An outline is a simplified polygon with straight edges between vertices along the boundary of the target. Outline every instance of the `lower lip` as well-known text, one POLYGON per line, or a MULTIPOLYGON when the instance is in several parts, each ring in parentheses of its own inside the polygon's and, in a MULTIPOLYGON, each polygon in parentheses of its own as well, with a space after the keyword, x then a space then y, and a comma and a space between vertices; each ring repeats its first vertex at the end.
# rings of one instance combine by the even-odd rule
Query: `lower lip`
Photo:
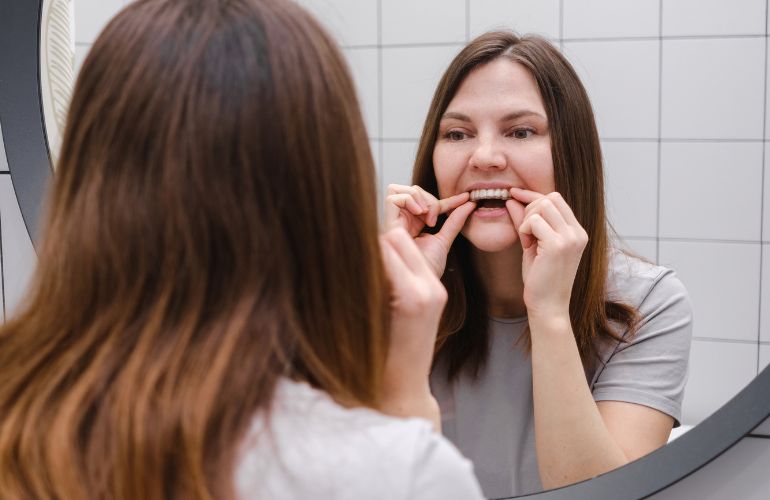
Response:
POLYGON ((473 213, 473 217, 488 218, 495 218, 503 216, 508 215, 507 208, 499 208, 489 209, 485 208, 483 209, 476 209, 473 213))

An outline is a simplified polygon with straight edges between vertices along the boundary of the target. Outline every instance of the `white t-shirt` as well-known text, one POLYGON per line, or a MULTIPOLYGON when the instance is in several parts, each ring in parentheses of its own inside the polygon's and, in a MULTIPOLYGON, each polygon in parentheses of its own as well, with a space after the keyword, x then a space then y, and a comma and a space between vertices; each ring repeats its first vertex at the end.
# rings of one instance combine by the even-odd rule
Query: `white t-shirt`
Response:
MULTIPOLYGON (((531 358, 516 341, 527 326, 527 317, 513 319, 489 318, 489 358, 477 381, 462 373, 454 384, 447 384, 445 366, 440 362, 431 379, 431 386, 441 408, 443 432, 474 465, 476 474, 487 498, 499 498, 542 491, 535 448, 532 372, 531 358)), ((678 422, 681 417, 681 407, 686 379, 692 331, 692 312, 687 292, 673 271, 615 252, 610 262, 608 285, 609 296, 638 308, 643 320, 639 330, 627 343, 613 341, 601 347, 601 363, 586 376, 595 401, 614 400, 645 405, 670 415, 678 422)))
POLYGON ((373 410, 360 408, 350 409, 339 405, 327 394, 308 385, 283 378, 278 382, 269 418, 262 412, 256 416, 242 445, 235 478, 238 498, 244 500, 319 500, 324 499, 357 500, 375 499, 390 500, 471 500, 483 498, 470 461, 464 458, 448 440, 433 430, 430 422, 417 418, 405 419, 387 416, 373 410))

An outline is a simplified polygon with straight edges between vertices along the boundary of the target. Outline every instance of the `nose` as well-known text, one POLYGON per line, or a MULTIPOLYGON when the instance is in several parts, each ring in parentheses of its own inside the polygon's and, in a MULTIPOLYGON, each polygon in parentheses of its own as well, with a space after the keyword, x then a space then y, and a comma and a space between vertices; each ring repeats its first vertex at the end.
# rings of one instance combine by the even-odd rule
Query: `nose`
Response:
POLYGON ((470 167, 483 170, 502 169, 506 168, 506 158, 497 140, 493 138, 479 138, 478 143, 470 158, 470 167))

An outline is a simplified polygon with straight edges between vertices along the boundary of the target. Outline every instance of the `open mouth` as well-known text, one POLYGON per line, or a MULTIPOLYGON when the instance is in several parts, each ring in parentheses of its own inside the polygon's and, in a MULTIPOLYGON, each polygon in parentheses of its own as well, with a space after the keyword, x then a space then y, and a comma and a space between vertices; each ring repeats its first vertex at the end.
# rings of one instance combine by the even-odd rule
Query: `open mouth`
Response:
POLYGON ((470 191, 470 201, 497 200, 506 200, 511 198, 510 194, 507 189, 478 189, 470 191))
POLYGON ((500 209, 505 209, 505 201, 511 198, 507 189, 478 189, 470 191, 470 201, 473 201, 477 203, 476 211, 484 211, 500 209))

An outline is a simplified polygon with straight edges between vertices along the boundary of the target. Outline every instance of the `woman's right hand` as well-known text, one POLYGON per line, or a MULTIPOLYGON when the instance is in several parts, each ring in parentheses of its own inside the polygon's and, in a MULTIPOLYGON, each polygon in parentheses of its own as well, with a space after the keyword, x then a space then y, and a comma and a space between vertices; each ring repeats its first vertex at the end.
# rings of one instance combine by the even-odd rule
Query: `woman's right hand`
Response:
POLYGON ((390 307, 390 343, 385 367, 383 412, 402 417, 418 416, 432 420, 436 429, 440 431, 440 418, 437 404, 430 391, 429 378, 438 327, 447 298, 447 293, 443 285, 430 267, 411 236, 402 227, 396 227, 380 235, 380 244, 384 267, 391 286, 390 307))
POLYGON ((398 227, 404 228, 415 241, 435 275, 440 278, 443 274, 448 253, 454 240, 462 229, 467 219, 476 207, 475 202, 469 202, 470 195, 466 192, 443 199, 438 199, 417 185, 409 186, 390 184, 388 188, 385 204, 384 217, 386 230, 398 227), (425 226, 435 227, 439 215, 451 211, 440 231, 435 234, 422 232, 425 226))

